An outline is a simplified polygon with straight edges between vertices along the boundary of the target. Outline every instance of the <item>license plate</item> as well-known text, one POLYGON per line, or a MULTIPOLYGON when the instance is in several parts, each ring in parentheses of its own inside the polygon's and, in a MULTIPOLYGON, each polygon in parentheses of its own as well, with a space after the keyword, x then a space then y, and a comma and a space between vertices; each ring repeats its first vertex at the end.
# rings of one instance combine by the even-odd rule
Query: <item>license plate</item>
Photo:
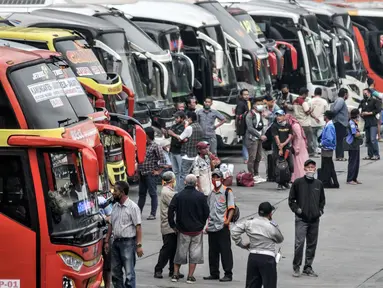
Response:
POLYGON ((166 122, 165 125, 166 128, 169 128, 175 124, 175 121, 169 121, 171 122, 166 122))

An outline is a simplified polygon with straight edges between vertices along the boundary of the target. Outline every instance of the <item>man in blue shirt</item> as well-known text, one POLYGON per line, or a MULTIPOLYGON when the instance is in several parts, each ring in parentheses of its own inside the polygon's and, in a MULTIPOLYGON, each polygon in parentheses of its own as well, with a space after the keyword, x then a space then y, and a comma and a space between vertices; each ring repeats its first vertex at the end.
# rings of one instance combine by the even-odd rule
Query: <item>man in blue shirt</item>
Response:
POLYGON ((331 108, 331 112, 334 114, 333 121, 336 132, 336 161, 347 161, 344 157, 344 153, 343 140, 345 136, 346 138, 347 133, 347 129, 349 117, 348 112, 348 108, 345 102, 348 97, 348 90, 344 88, 341 88, 338 93, 338 96, 331 108))
MULTIPOLYGON (((332 120, 334 116, 333 112, 328 110, 324 114, 324 119, 326 123, 321 136, 321 145, 322 149, 321 153, 322 159, 320 172, 318 172, 318 179, 322 181, 325 188, 339 188, 339 184, 335 170, 334 163, 332 158, 333 156, 333 152, 337 146, 337 137, 335 128, 334 124, 332 120)), ((342 146, 343 144, 343 138, 342 140, 342 146)))

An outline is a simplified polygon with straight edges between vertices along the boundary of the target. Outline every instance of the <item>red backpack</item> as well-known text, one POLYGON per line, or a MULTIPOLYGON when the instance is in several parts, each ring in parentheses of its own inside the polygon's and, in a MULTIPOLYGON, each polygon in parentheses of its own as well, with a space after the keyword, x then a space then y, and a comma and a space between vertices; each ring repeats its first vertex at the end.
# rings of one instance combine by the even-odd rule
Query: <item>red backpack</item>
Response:
POLYGON ((237 186, 252 187, 254 186, 254 181, 252 173, 247 173, 244 171, 242 171, 238 173, 236 177, 237 186))

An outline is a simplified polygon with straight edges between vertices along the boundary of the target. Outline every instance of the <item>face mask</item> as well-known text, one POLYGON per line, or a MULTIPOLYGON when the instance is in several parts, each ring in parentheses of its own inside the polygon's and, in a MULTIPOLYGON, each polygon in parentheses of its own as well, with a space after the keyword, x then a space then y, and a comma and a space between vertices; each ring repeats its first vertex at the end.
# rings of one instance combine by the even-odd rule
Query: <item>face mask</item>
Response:
POLYGON ((262 112, 264 109, 264 105, 256 105, 256 110, 260 112, 262 112))
POLYGON ((217 188, 221 186, 221 181, 219 180, 213 180, 213 185, 217 188))
POLYGON ((279 125, 284 126, 288 123, 287 122, 286 120, 284 121, 278 122, 279 125))
POLYGON ((307 172, 306 172, 305 176, 306 178, 311 180, 314 179, 315 172, 309 171, 307 172))
POLYGON ((368 99, 368 95, 367 94, 363 94, 363 98, 366 99, 368 99))
POLYGON ((210 110, 210 106, 206 105, 204 105, 204 109, 206 110, 210 110))
POLYGON ((283 97, 284 96, 287 96, 288 94, 288 92, 282 92, 283 97))

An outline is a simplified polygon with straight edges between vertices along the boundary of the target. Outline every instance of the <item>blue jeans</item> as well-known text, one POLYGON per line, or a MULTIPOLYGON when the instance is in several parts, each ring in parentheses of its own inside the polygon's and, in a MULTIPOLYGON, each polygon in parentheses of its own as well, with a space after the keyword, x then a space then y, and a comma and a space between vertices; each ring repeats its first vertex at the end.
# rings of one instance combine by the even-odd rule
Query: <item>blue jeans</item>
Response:
POLYGON ((366 142, 368 149, 368 157, 370 157, 370 158, 375 156, 380 157, 379 151, 379 147, 377 138, 378 130, 377 126, 372 126, 374 127, 367 127, 365 128, 366 136, 366 142))
POLYGON ((114 241, 112 247, 111 251, 112 255, 112 282, 114 288, 136 288, 135 263, 136 265, 136 241, 135 237, 125 241, 114 241), (124 269, 126 279, 124 284, 124 275, 122 269, 124 269))
POLYGON ((183 157, 179 154, 176 154, 170 153, 170 157, 172 165, 172 170, 176 177, 176 186, 175 188, 176 192, 180 192, 179 187, 180 189, 181 177, 182 158, 183 157))
POLYGON ((245 137, 243 137, 242 144, 242 156, 245 161, 247 161, 249 157, 249 155, 245 140, 245 137))
POLYGON ((148 192, 151 198, 151 215, 156 216, 156 213, 158 205, 157 185, 156 181, 157 177, 151 174, 145 175, 141 175, 140 173, 139 180, 139 196, 138 205, 142 213, 143 209, 145 205, 147 192, 148 192))
POLYGON ((185 184, 184 182, 187 175, 191 173, 192 166, 194 162, 194 160, 192 160, 182 159, 181 171, 180 180, 179 191, 181 191, 185 188, 185 184))

